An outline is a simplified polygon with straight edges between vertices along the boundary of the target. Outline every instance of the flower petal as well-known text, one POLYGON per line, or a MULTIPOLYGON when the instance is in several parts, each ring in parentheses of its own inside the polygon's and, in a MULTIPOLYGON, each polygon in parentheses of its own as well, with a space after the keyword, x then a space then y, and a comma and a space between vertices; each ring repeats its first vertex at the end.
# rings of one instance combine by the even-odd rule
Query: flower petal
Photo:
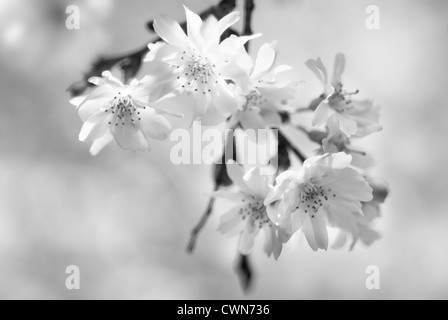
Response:
MULTIPOLYGON (((113 98, 113 94, 110 89, 106 88, 97 88, 80 103, 77 110, 80 118, 85 121, 93 114, 97 112, 102 108, 106 108, 110 106, 111 101, 113 98)), ((77 99, 75 102, 79 102, 77 99)))
POLYGON ((266 124, 264 120, 259 111, 251 109, 250 110, 244 111, 237 111, 240 115, 240 121, 241 125, 244 130, 249 130, 247 129, 256 130, 257 133, 258 131, 259 130, 266 129, 266 124))
POLYGON ((331 248, 334 249, 341 249, 347 242, 348 235, 347 232, 340 230, 338 233, 338 234, 335 241, 332 245, 331 248))
POLYGON ((290 218, 291 221, 289 226, 285 226, 290 233, 294 233, 300 229, 301 227, 302 229, 302 218, 300 210, 294 210, 291 215, 290 218))
POLYGON ((218 37, 222 35, 222 33, 237 22, 240 18, 239 12, 235 11, 228 14, 218 21, 218 27, 217 29, 218 33, 218 37))
POLYGON ((204 42, 204 45, 202 49, 203 53, 208 55, 210 50, 214 50, 213 49, 218 47, 220 40, 220 36, 218 28, 218 20, 212 14, 211 16, 204 20, 201 26, 201 36, 204 42))
POLYGON ((221 114, 215 105, 211 105, 208 109, 206 113, 199 117, 199 120, 203 126, 215 126, 220 124, 224 122, 228 117, 221 114))
POLYGON ((351 202, 347 201, 331 201, 328 206, 325 210, 327 213, 329 223, 332 227, 336 227, 351 233, 354 233, 358 231, 357 222, 360 210, 356 203, 351 202))
POLYGON ((194 111, 192 121, 196 120, 200 117, 206 114, 207 111, 211 112, 212 105, 211 104, 211 98, 209 93, 200 93, 193 96, 194 104, 194 111))
POLYGON ((79 140, 83 142, 90 142, 95 140, 103 136, 110 128, 109 122, 112 118, 112 114, 103 111, 99 111, 88 119, 83 125, 80 132, 79 136, 79 140))
POLYGON ((328 180, 323 180, 322 183, 326 188, 330 188, 334 194, 336 199, 345 199, 353 201, 363 202, 367 202, 373 200, 373 190, 361 175, 359 172, 354 169, 350 168, 345 168, 336 171, 334 175, 328 178, 328 180))
POLYGON ((92 77, 88 79, 89 82, 98 86, 121 87, 125 85, 109 71, 103 71, 102 76, 103 77, 92 77))
POLYGON ((178 23, 174 20, 164 15, 161 15, 154 19, 154 29, 157 34, 165 41, 170 44, 178 47, 183 48, 187 46, 189 41, 188 38, 178 23))
POLYGON ((68 102, 77 108, 81 105, 82 102, 84 102, 87 96, 78 96, 73 98, 68 102))
POLYGON ((141 119, 140 124, 141 129, 146 137, 147 138, 151 138, 159 140, 167 139, 169 135, 172 130, 172 126, 164 116, 157 114, 154 110, 150 108, 140 109, 141 114, 140 115, 141 119))
POLYGON ((341 78, 343 72, 345 68, 345 58, 344 54, 340 53, 337 53, 335 57, 334 64, 334 68, 332 81, 332 85, 335 87, 339 86, 342 82, 341 78))
POLYGON ((276 185, 273 190, 272 189, 265 199, 264 203, 266 206, 279 200, 282 199, 286 191, 290 186, 291 182, 294 180, 297 175, 296 171, 288 170, 279 175, 276 179, 276 185))
POLYGON ((243 90, 249 88, 250 78, 248 73, 234 61, 226 61, 228 62, 218 64, 215 69, 216 71, 222 79, 228 79, 233 80, 241 86, 243 90))
POLYGON ((317 108, 314 113, 312 121, 312 125, 315 126, 319 126, 325 124, 326 122, 334 112, 332 112, 332 110, 329 105, 326 101, 322 101, 317 108))
POLYGON ((202 20, 199 15, 198 15, 189 9, 188 7, 184 6, 185 11, 186 15, 187 25, 187 31, 188 37, 196 46, 200 51, 202 51, 204 46, 204 41, 202 37, 201 32, 202 20))
POLYGON ((219 46, 219 52, 223 54, 227 55, 230 57, 235 56, 235 53, 237 53, 239 48, 243 47, 248 41, 255 39, 261 36, 261 34, 253 34, 255 35, 245 36, 240 36, 240 37, 233 35, 221 42, 219 46))
POLYGON ((282 242, 278 239, 275 227, 264 224, 263 228, 265 235, 264 250, 268 257, 272 254, 273 254, 275 259, 276 261, 279 257, 281 253, 282 249, 282 242))
POLYGON ((111 142, 115 139, 114 138, 112 134, 111 134, 109 130, 104 136, 100 138, 95 140, 92 144, 90 150, 91 155, 94 156, 98 155, 101 150, 111 142))
POLYGON ((253 247, 255 238, 258 233, 260 229, 248 222, 247 224, 246 222, 246 227, 240 237, 239 246, 239 251, 241 254, 248 255, 251 251, 253 247))
POLYGON ((357 132, 358 128, 357 121, 344 115, 338 114, 340 113, 335 113, 338 119, 340 127, 340 130, 349 137, 353 135, 357 132))
POLYGON ((236 185, 244 192, 245 192, 250 195, 252 192, 248 187, 244 178, 245 173, 242 167, 232 160, 229 160, 226 165, 227 174, 235 185, 236 185))
POLYGON ((316 251, 319 249, 328 250, 328 232, 326 222, 325 213, 321 210, 320 210, 314 214, 314 218, 310 217, 308 213, 301 213, 302 217, 302 229, 306 237, 309 244, 314 251, 316 251))
POLYGON ((261 199, 265 199, 270 190, 265 176, 260 175, 260 169, 257 167, 253 167, 255 168, 252 168, 245 174, 243 178, 246 184, 251 191, 252 194, 259 197, 261 199))
POLYGON ((213 100, 215 103, 218 110, 223 116, 228 117, 238 109, 238 101, 236 97, 232 94, 224 80, 220 80, 215 86, 215 90, 212 90, 213 96, 213 100))
POLYGON ((142 151, 149 150, 149 146, 147 140, 142 132, 137 126, 131 123, 125 123, 125 125, 120 124, 113 128, 112 134, 113 134, 118 145, 122 148, 126 150, 138 151, 142 151))
POLYGON ((332 154, 331 157, 326 158, 328 161, 328 166, 329 166, 334 169, 342 169, 347 167, 351 164, 352 160, 352 156, 347 154, 343 152, 337 152, 339 153, 332 154))
POLYGON ((328 83, 328 75, 326 67, 325 67, 320 58, 318 58, 315 60, 310 59, 306 62, 306 66, 311 70, 322 83, 325 88, 328 83))
MULTIPOLYGON (((368 227, 360 227, 358 237, 366 246, 371 246, 373 243, 381 238, 381 235, 376 231, 368 227)), ((353 249, 355 242, 351 245, 351 249, 353 249)))
MULTIPOLYGON (((158 61, 169 64, 173 62, 180 53, 183 52, 183 47, 179 47, 174 45, 170 45, 170 44, 164 41, 158 41, 160 42, 152 43, 148 44, 149 51, 143 60, 146 62, 153 62, 158 61)), ((188 37, 187 40, 188 42, 188 37)))
POLYGON ((238 206, 233 208, 226 213, 221 217, 219 226, 218 231, 225 235, 230 237, 237 235, 243 231, 245 227, 245 223, 243 221, 241 217, 240 212, 241 207, 238 206))
POLYGON ((263 45, 262 45, 257 54, 254 67, 252 71, 252 77, 256 79, 262 76, 262 74, 266 72, 271 69, 275 61, 276 56, 276 52, 272 45, 267 43, 263 45))

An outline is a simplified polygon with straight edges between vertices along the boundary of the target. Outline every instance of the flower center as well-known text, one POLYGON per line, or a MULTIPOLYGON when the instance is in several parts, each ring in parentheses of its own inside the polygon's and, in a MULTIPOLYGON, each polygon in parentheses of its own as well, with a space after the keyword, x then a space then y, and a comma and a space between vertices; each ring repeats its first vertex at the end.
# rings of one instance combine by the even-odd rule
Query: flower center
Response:
MULTIPOLYGON (((268 224, 272 228, 272 223, 268 217, 265 206, 262 200, 258 200, 254 198, 253 201, 249 201, 246 205, 244 205, 239 209, 239 213, 243 221, 244 220, 249 219, 249 223, 253 226, 257 227, 261 229, 264 225, 268 224)), ((246 199, 241 201, 246 202, 246 199)))
POLYGON ((324 204, 329 201, 330 195, 336 198, 336 194, 331 194, 332 190, 330 188, 325 190, 322 186, 309 183, 305 183, 302 188, 301 199, 301 205, 305 206, 304 212, 310 214, 313 219, 315 215, 324 204))
POLYGON ((352 101, 352 96, 358 94, 360 90, 357 90, 353 92, 349 92, 343 89, 343 85, 340 83, 334 88, 335 92, 331 95, 329 99, 330 105, 336 112, 341 113, 349 112, 355 108, 351 105, 352 101))
POLYGON ((246 100, 246 104, 243 107, 243 111, 251 110, 255 108, 260 108, 262 105, 264 103, 268 100, 262 97, 262 95, 258 89, 254 88, 249 93, 245 95, 246 100))
POLYGON ((110 112, 114 115, 112 120, 109 123, 109 125, 115 124, 115 126, 130 124, 136 124, 136 121, 141 121, 140 112, 134 103, 131 94, 124 95, 120 92, 119 92, 114 98, 111 103, 110 107, 104 110, 104 112, 110 112))
POLYGON ((207 77, 211 75, 211 65, 207 57, 196 57, 190 65, 188 65, 191 76, 192 77, 196 79, 207 77))
MULTIPOLYGON (((199 92, 205 95, 206 94, 212 92, 210 85, 214 81, 216 85, 218 82, 215 78, 214 68, 216 67, 208 58, 196 52, 196 49, 190 49, 189 52, 184 51, 181 57, 181 60, 185 61, 182 69, 182 74, 177 77, 177 78, 181 83, 182 88, 189 90, 191 92, 199 92)), ((177 70, 181 68, 181 66, 177 66, 177 70)))
POLYGON ((335 146, 339 151, 345 151, 347 150, 349 145, 350 145, 350 141, 348 137, 344 134, 340 132, 339 132, 335 134, 329 139, 329 142, 335 146))

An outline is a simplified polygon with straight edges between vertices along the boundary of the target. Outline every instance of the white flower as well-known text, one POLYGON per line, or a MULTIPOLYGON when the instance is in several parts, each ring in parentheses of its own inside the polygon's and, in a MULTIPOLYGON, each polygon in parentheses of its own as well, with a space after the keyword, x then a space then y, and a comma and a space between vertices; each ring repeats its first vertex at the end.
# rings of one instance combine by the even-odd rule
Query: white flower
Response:
POLYGON ((101 77, 94 77, 88 80, 97 86, 87 97, 78 97, 71 101, 77 108, 80 117, 84 122, 79 137, 80 141, 93 143, 90 150, 92 155, 96 155, 108 144, 115 139, 120 147, 134 151, 141 150, 149 150, 148 138, 161 140, 167 138, 172 129, 171 125, 162 114, 164 113, 179 116, 178 114, 155 108, 154 103, 172 89, 165 83, 170 79, 170 74, 163 70, 155 68, 153 75, 144 77, 141 81, 134 80, 130 85, 125 85, 108 71, 104 72, 101 77))
POLYGON ((232 117, 231 123, 240 123, 243 129, 263 129, 267 127, 279 127, 282 122, 280 114, 281 111, 287 111, 285 104, 295 97, 295 90, 298 82, 281 82, 277 80, 278 74, 291 69, 291 67, 283 65, 275 66, 277 55, 275 48, 276 43, 262 45, 256 57, 255 62, 243 49, 240 58, 239 63, 249 76, 249 82, 241 82, 234 86, 234 90, 236 94, 240 99, 240 108, 232 117))
POLYGON ((358 136, 365 136, 376 131, 380 131, 382 127, 379 123, 379 106, 374 105, 371 100, 358 100, 352 99, 352 96, 358 93, 358 91, 350 93, 344 90, 341 78, 343 72, 345 68, 345 56, 339 52, 335 57, 333 77, 330 83, 327 71, 320 58, 316 60, 309 60, 305 63, 323 83, 325 92, 326 99, 320 103, 314 113, 312 124, 318 126, 325 124, 331 117, 336 119, 342 132, 349 136, 355 135, 358 136))
POLYGON ((236 56, 247 41, 259 35, 241 37, 231 36, 220 43, 220 38, 223 32, 239 20, 239 15, 236 11, 229 14, 218 21, 215 17, 211 16, 204 21, 196 14, 185 7, 188 37, 177 22, 165 16, 158 16, 154 22, 154 28, 157 33, 166 43, 162 44, 149 45, 150 52, 145 60, 150 61, 162 61, 174 69, 176 76, 176 87, 182 93, 186 92, 195 98, 195 107, 194 120, 199 119, 205 125, 214 125, 223 121, 238 109, 238 101, 229 88, 228 80, 235 81, 242 77, 247 77, 246 73, 236 65, 236 56))
POLYGON ((327 225, 349 231, 354 231, 357 227, 357 222, 352 213, 362 214, 362 202, 370 201, 372 197, 372 189, 359 172, 349 167, 352 157, 343 153, 336 153, 310 158, 304 162, 303 166, 299 172, 287 171, 281 174, 276 181, 276 187, 268 196, 264 204, 268 206, 268 214, 272 221, 276 222, 291 234, 301 229, 304 233, 309 244, 313 250, 323 249, 328 250, 328 236, 327 225))
POLYGON ((363 169, 367 169, 371 167, 375 164, 375 160, 370 155, 363 151, 356 150, 351 147, 351 138, 346 135, 340 128, 337 122, 337 118, 329 118, 327 125, 327 135, 322 141, 322 149, 323 153, 333 153, 344 152, 351 155, 353 159, 351 164, 356 167, 363 169))
POLYGON ((365 178, 373 190, 373 198, 371 201, 362 203, 362 215, 357 214, 353 214, 357 222, 357 228, 350 231, 341 230, 335 243, 332 248, 342 248, 346 243, 350 234, 352 238, 352 241, 350 245, 350 250, 353 250, 355 246, 359 241, 366 246, 371 246, 373 243, 381 238, 380 234, 375 230, 373 228, 374 223, 381 215, 380 205, 384 202, 389 192, 387 184, 374 181, 370 176, 365 178))
POLYGON ((252 168, 245 175, 242 168, 234 162, 230 161, 227 165, 227 173, 239 191, 234 192, 222 190, 216 192, 214 197, 223 197, 237 202, 236 206, 222 216, 219 231, 224 234, 230 236, 240 235, 239 244, 239 252, 248 255, 252 249, 256 237, 260 231, 264 231, 265 237, 264 250, 269 257, 273 254, 275 259, 279 258, 282 248, 284 232, 270 220, 267 214, 265 205, 263 203, 266 197, 273 187, 268 184, 265 176, 260 175, 259 168, 252 168))

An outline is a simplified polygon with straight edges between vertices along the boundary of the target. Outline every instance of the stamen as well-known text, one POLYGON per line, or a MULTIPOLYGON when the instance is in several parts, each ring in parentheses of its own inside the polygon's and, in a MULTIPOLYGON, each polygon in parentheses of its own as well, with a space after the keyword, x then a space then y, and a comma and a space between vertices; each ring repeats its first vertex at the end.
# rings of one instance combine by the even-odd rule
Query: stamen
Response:
POLYGON ((310 183, 304 183, 302 190, 301 199, 301 203, 306 206, 306 210, 303 211, 306 213, 310 213, 312 219, 314 218, 316 213, 318 212, 320 208, 324 206, 329 199, 327 192, 331 192, 331 189, 326 190, 321 186, 310 183))
POLYGON ((267 215, 266 208, 262 201, 254 199, 247 203, 239 209, 239 215, 241 215, 242 220, 249 219, 249 223, 253 226, 255 226, 261 229, 265 225, 267 224, 272 226, 271 222, 267 215))

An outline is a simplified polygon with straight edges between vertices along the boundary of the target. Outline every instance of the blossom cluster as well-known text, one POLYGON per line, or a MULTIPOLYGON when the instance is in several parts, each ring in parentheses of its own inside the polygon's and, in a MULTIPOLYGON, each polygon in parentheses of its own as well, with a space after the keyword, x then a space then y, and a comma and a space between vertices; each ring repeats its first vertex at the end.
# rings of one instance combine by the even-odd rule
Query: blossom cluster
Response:
POLYGON ((110 142, 115 140, 120 147, 135 151, 149 149, 149 139, 165 139, 172 128, 165 116, 182 116, 182 114, 158 107, 163 100, 181 96, 194 101, 193 121, 200 120, 202 125, 213 126, 228 120, 243 127, 256 129, 281 125, 279 113, 287 100, 294 98, 296 82, 282 82, 277 80, 277 75, 290 67, 275 65, 277 54, 274 43, 263 45, 254 60, 243 47, 247 42, 261 35, 241 36, 233 35, 221 41, 222 33, 239 20, 239 12, 233 12, 219 20, 212 16, 204 21, 185 6, 187 24, 187 34, 177 22, 166 16, 161 15, 154 20, 154 29, 163 41, 148 44, 150 51, 146 57, 148 75, 127 85, 114 77, 110 71, 104 72, 101 78, 92 78, 88 80, 97 87, 88 95, 71 100, 77 108, 80 116, 84 123, 80 136, 81 141, 92 143, 91 153, 95 155, 110 142))
MULTIPOLYGON (((278 53, 275 42, 262 45, 254 58, 245 50, 246 43, 262 35, 257 34, 242 36, 234 35, 223 37, 224 33, 239 20, 239 12, 233 12, 218 20, 213 15, 204 20, 186 7, 186 32, 177 22, 162 14, 154 20, 154 29, 161 41, 149 44, 149 52, 145 59, 147 73, 142 79, 124 83, 107 71, 89 80, 95 87, 88 95, 75 98, 70 102, 76 106, 83 124, 79 137, 81 141, 91 143, 91 154, 96 155, 110 142, 115 141, 121 148, 135 151, 150 150, 150 139, 165 140, 173 129, 168 117, 182 117, 184 114, 165 108, 166 100, 178 105, 175 110, 183 110, 185 100, 172 98, 182 97, 193 102, 192 121, 200 121, 202 125, 213 126, 226 122, 228 126, 246 129, 280 128, 285 122, 283 115, 293 115, 295 111, 289 102, 295 100, 298 81, 281 81, 279 75, 291 67, 277 64, 278 53)), ((374 197, 380 188, 366 172, 373 162, 364 152, 352 149, 351 142, 381 130, 379 119, 379 107, 370 100, 356 99, 356 93, 345 90, 342 81, 342 74, 345 68, 345 55, 336 54, 332 78, 320 59, 310 60, 305 63, 323 84, 323 94, 311 104, 309 109, 313 114, 312 124, 318 131, 308 132, 310 138, 319 144, 317 155, 307 159, 299 168, 291 167, 274 177, 260 175, 260 169, 255 167, 246 172, 234 160, 226 164, 227 173, 233 184, 230 188, 218 190, 212 197, 229 199, 236 204, 222 216, 219 231, 230 236, 239 236, 239 252, 246 255, 251 252, 257 235, 262 232, 265 238, 264 250, 270 256, 279 257, 283 247, 298 231, 302 232, 312 250, 329 249, 329 227, 341 232, 334 246, 342 246, 350 235, 352 239, 351 249, 358 240, 369 246, 380 236, 371 226, 379 214, 379 206, 385 197, 374 197)))

